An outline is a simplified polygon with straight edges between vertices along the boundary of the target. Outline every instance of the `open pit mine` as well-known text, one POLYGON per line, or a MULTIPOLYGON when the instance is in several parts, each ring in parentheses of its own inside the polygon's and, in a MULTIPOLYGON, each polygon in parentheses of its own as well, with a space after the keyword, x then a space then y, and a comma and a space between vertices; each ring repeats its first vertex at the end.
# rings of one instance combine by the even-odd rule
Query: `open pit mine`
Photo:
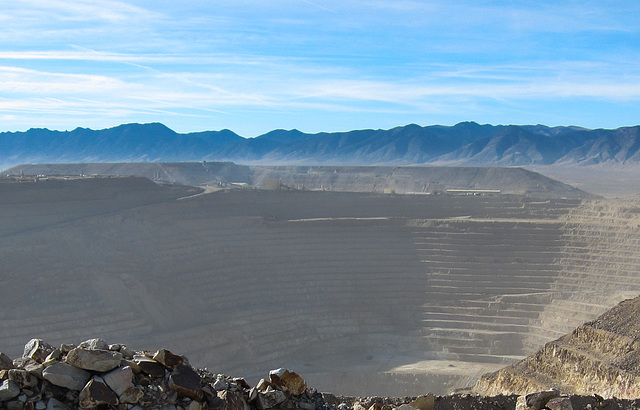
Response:
POLYGON ((183 354, 195 365, 217 374, 240 375, 253 387, 272 369, 285 368, 302 375, 309 386, 343 396, 418 396, 431 392, 437 395, 474 385, 483 374, 494 372, 519 361, 622 301, 640 294, 640 199, 607 200, 578 195, 574 189, 508 194, 497 182, 491 186, 463 186, 429 181, 439 191, 415 193, 339 192, 294 189, 294 184, 280 184, 272 190, 252 189, 251 184, 212 183, 206 188, 153 182, 143 177, 29 177, 22 175, 0 179, 0 284, 2 291, 0 315, 0 350, 12 359, 23 356, 26 341, 37 338, 57 347, 98 337, 135 348, 164 349, 183 354))

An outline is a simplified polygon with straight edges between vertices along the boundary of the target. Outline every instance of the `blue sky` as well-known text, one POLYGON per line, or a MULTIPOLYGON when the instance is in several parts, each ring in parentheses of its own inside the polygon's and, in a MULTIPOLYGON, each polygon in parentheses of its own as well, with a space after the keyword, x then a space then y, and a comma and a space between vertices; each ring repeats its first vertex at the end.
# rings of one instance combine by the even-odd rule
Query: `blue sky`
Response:
POLYGON ((104 128, 130 122, 161 122, 178 132, 229 129, 249 138, 276 128, 294 129, 311 132, 393 127, 410 123, 451 125, 466 120, 495 124, 521 124, 574 125, 609 128, 640 124, 640 22, 640 2, 635 0, 557 1, 271 0, 185 0, 91 1, 75 0, 13 0, 0 8, 0 131, 14 131, 37 127, 64 130, 79 127, 104 128))

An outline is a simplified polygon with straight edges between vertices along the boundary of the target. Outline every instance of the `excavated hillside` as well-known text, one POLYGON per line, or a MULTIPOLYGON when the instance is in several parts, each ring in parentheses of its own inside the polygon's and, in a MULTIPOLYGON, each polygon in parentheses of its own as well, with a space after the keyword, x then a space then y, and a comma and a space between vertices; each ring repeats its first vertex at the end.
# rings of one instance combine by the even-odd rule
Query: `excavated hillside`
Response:
POLYGON ((186 187, 159 186, 141 178, 89 178, 69 181, 7 182, 0 185, 0 275, 5 309, 0 310, 0 345, 4 352, 16 358, 26 340, 35 336, 54 343, 100 337, 132 345, 161 346, 185 353, 196 362, 220 372, 255 377, 282 366, 301 372, 313 386, 340 394, 403 396, 429 391, 439 394, 474 383, 480 375, 529 356, 545 343, 594 318, 623 299, 640 293, 638 202, 622 202, 536 198, 513 195, 392 195, 330 192, 233 190, 206 193, 186 187))
POLYGON ((640 196, 623 200, 606 200, 584 201, 579 206, 572 209, 560 218, 563 223, 561 239, 562 249, 559 257, 553 262, 559 270, 552 285, 554 294, 534 323, 536 331, 531 333, 526 342, 529 347, 542 346, 543 342, 557 338, 583 323, 592 320, 613 306, 612 301, 617 302, 637 296, 640 292, 640 196))
POLYGON ((507 394, 524 394, 553 388, 564 394, 598 394, 605 397, 632 398, 640 398, 640 323, 637 319, 640 314, 640 296, 623 302, 593 321, 580 326, 572 332, 554 341, 548 343, 535 354, 517 363, 499 371, 483 376, 473 389, 477 392, 486 395, 507 394))

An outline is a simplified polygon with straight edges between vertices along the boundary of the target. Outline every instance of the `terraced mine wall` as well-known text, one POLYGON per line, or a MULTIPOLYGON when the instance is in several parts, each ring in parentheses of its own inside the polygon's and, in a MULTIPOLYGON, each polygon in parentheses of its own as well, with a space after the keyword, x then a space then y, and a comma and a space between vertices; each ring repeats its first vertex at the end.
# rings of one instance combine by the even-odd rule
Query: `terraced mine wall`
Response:
POLYGON ((220 373, 259 377, 272 368, 285 367, 295 370, 320 389, 342 394, 404 396, 427 392, 442 393, 474 383, 480 375, 526 356, 575 322, 594 317, 635 289, 630 286, 639 274, 633 248, 638 239, 636 205, 606 208, 607 203, 565 199, 538 199, 516 196, 391 195, 325 192, 224 191, 203 195, 154 185, 135 178, 117 179, 122 193, 109 195, 110 205, 104 205, 100 184, 83 186, 82 194, 51 195, 48 185, 25 185, 3 191, 0 206, 0 247, 2 298, 0 346, 9 356, 17 356, 26 340, 36 336, 55 344, 98 336, 136 346, 159 346, 186 353, 193 361, 220 373), (627 248, 624 275, 615 264, 607 271, 610 254, 627 248), (620 230, 604 219, 609 213, 626 221, 620 230), (553 306, 563 306, 566 310, 554 316, 553 306), (586 275, 582 286, 575 275, 586 275), (140 190, 145 185, 156 197, 140 190), (608 285, 593 288, 595 280, 608 285))
POLYGON ((586 201, 579 207, 573 209, 563 217, 562 244, 561 257, 554 262, 560 269, 552 285, 554 295, 534 324, 540 331, 531 333, 528 343, 529 347, 540 346, 543 341, 557 338, 585 322, 592 320, 610 308, 613 301, 618 302, 622 300, 635 297, 640 294, 640 283, 638 279, 640 268, 640 201, 637 197, 629 200, 586 201))

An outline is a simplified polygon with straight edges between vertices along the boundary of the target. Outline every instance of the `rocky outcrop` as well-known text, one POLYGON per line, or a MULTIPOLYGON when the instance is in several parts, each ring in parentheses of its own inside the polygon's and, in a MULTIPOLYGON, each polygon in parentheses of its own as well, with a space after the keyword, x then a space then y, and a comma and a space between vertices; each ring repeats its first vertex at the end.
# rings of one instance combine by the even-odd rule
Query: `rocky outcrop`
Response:
POLYGON ((553 388, 565 394, 591 394, 596 393, 604 397, 636 398, 640 396, 640 324, 636 319, 640 313, 640 297, 623 302, 594 321, 586 323, 563 337, 547 344, 535 354, 517 363, 499 371, 485 375, 479 380, 474 389, 477 393, 488 394, 525 394, 545 389, 553 388))

